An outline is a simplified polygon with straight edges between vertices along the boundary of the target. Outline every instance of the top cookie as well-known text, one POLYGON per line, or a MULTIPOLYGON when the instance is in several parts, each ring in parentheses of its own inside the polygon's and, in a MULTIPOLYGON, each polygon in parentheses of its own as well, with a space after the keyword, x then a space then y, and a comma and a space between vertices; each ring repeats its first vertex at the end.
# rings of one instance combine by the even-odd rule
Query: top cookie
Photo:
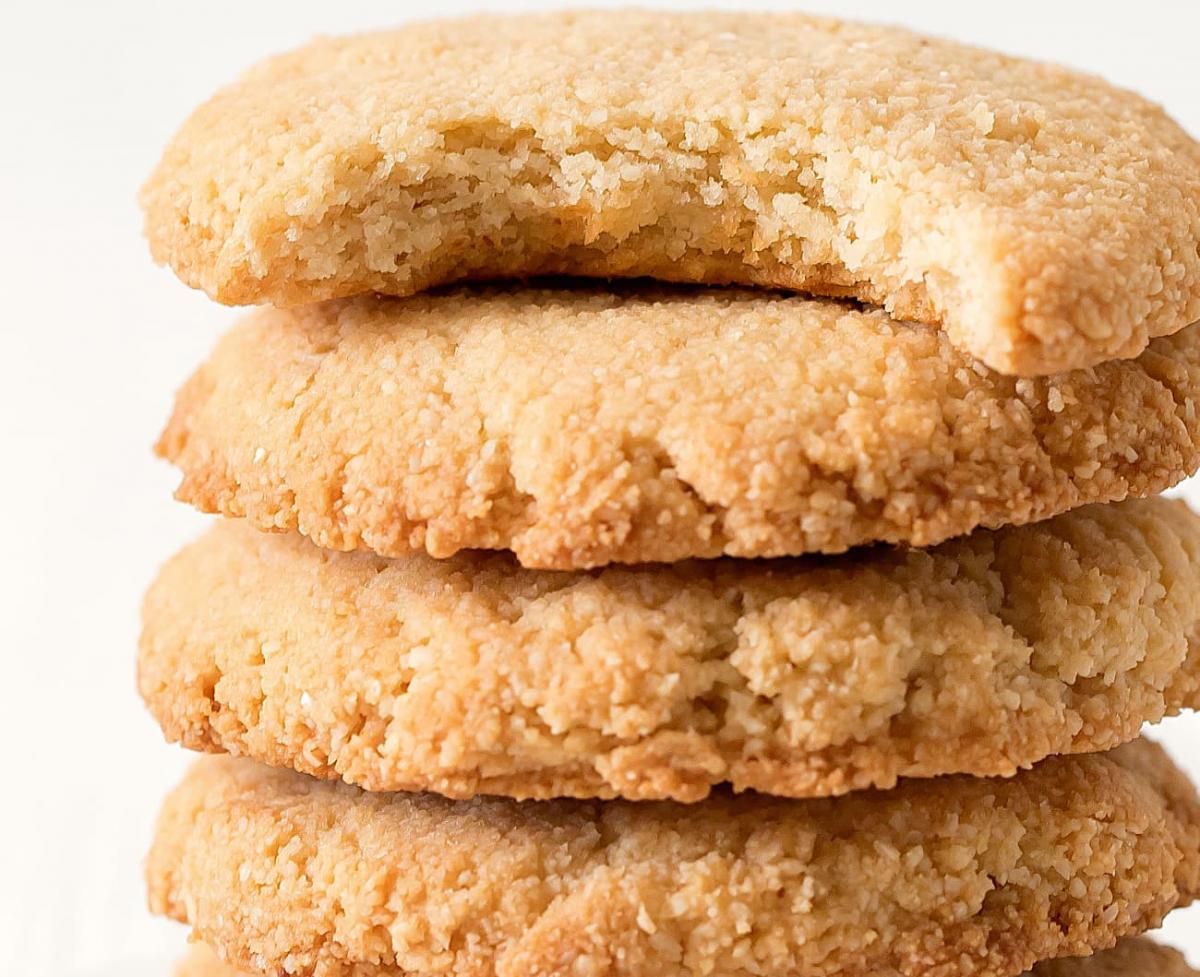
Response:
POLYGON ((621 11, 435 21, 363 36, 323 40, 258 65, 195 112, 169 146, 142 194, 152 251, 188 282, 224 302, 294 304, 370 291, 404 295, 450 281, 553 273, 650 277, 683 282, 764 284, 881 304, 898 316, 944 326, 954 343, 1001 372, 1036 375, 1134 356, 1149 342, 1200 317, 1200 147, 1157 106, 1087 75, 909 33, 793 14, 681 13, 621 11))

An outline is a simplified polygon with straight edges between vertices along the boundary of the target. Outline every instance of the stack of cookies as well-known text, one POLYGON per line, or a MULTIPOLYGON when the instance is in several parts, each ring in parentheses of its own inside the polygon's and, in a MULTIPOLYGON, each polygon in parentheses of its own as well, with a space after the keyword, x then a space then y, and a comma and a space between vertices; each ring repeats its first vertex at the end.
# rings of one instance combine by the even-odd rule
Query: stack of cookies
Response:
POLYGON ((181 391, 158 450, 182 471, 181 499, 227 518, 165 566, 146 599, 139 676, 143 698, 169 738, 207 753, 165 803, 147 867, 152 909, 188 924, 201 944, 182 972, 347 977, 834 977, 1190 974, 1181 957, 1137 938, 1200 894, 1200 800, 1142 726, 1200 702, 1200 517, 1154 496, 1200 467, 1200 301, 1200 148, 1157 107, 1088 76, 906 33, 799 16, 621 12, 437 21, 313 45, 263 63, 194 113, 169 147, 142 196, 154 256, 222 303, 264 305, 235 326, 181 391))

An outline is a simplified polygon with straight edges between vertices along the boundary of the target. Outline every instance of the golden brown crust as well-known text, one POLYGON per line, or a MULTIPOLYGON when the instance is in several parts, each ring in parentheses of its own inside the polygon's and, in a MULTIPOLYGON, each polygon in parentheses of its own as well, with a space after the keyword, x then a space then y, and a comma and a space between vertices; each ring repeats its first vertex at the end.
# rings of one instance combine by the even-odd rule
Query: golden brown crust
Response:
POLYGON ((715 796, 703 803, 450 801, 431 794, 373 794, 228 757, 202 759, 166 802, 147 864, 151 908, 184 922, 235 966, 272 974, 369 977, 393 973, 502 977, 566 975, 684 977, 705 973, 822 977, 920 972, 935 977, 1011 977, 1050 957, 1085 954, 1157 926, 1166 913, 1200 893, 1200 806, 1190 785, 1156 746, 1141 741, 1108 754, 1052 759, 1007 781, 959 777, 907 782, 891 792, 862 792, 833 800, 789 801, 755 795, 715 796))
POLYGON ((1005 373, 1044 374, 1138 354, 1152 337, 1169 334, 1200 317, 1200 147, 1156 105, 1090 76, 892 29, 789 14, 621 12, 439 20, 358 37, 326 39, 260 64, 196 111, 173 140, 142 194, 154 256, 223 302, 293 304, 374 291, 403 295, 452 281, 558 273, 777 286, 880 303, 898 316, 944 325, 955 344, 1005 373))
POLYGON ((207 511, 247 517, 262 529, 298 529, 327 549, 367 548, 391 557, 423 550, 442 558, 464 548, 512 549, 525 566, 559 569, 725 555, 756 557, 835 551, 874 540, 927 546, 977 527, 1032 522, 1085 503, 1156 494, 1200 466, 1200 325, 1154 343, 1141 357, 1051 378, 1017 380, 988 371, 954 351, 940 332, 824 301, 715 290, 586 291, 517 289, 456 292, 401 300, 362 299, 285 311, 259 310, 232 330, 182 390, 158 449, 184 472, 178 496, 207 511))
MULTIPOLYGON (((1085 957, 1073 957, 1041 962, 1029 972, 1029 977, 1197 977, 1197 972, 1190 967, 1181 953, 1145 938, 1123 939, 1115 948, 1085 957)), ((187 954, 176 969, 175 977, 250 977, 226 964, 205 944, 196 942, 191 945, 187 954)))
POLYGON ((296 535, 261 534, 240 523, 222 523, 171 561, 147 595, 139 661, 139 689, 168 737, 194 749, 229 752, 378 790, 432 790, 461 799, 481 792, 540 798, 566 796, 699 801, 718 783, 786 796, 820 796, 946 773, 1005 776, 1054 753, 1102 751, 1134 738, 1143 724, 1200 702, 1200 520, 1181 503, 1158 499, 1088 507, 1037 525, 971 535, 930 550, 876 550, 830 559, 766 562, 721 561, 567 574, 522 569, 506 556, 465 554, 442 562, 420 556, 397 560, 320 550, 296 535))

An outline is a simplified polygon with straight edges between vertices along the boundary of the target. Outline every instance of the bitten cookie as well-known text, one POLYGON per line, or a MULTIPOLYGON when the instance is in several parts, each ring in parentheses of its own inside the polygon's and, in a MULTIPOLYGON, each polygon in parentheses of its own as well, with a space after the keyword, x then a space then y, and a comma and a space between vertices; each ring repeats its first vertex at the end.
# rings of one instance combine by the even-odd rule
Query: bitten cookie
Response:
POLYGON ((1156 105, 1093 77, 907 32, 792 14, 621 11, 431 21, 388 32, 323 40, 260 64, 195 112, 170 144, 142 194, 152 252, 188 282, 224 302, 294 304, 373 291, 406 295, 444 282, 553 273, 778 286, 881 304, 897 316, 943 325, 954 344, 1004 373, 1043 374, 1137 355, 1152 337, 1169 334, 1200 317, 1200 147, 1156 105))
POLYGON ((972 535, 929 550, 875 550, 837 558, 770 562, 710 561, 571 574, 524 570, 506 556, 465 555, 439 562, 423 556, 397 560, 322 551, 296 535, 261 534, 242 524, 224 522, 168 563, 146 597, 139 663, 140 692, 169 737, 195 749, 229 752, 378 790, 431 790, 451 796, 703 798, 716 783, 787 796, 819 796, 948 773, 1006 775, 1055 753, 1102 751, 1134 738, 1143 724, 1200 702, 1200 519, 1181 503, 1157 499, 1088 507, 1037 525, 972 535))
POLYGON ((714 556, 764 557, 831 551, 877 541, 930 545, 973 528, 1030 522, 1088 503, 1159 493, 1200 466, 1200 325, 1154 343, 1141 357, 1049 378, 1018 381, 992 372, 956 352, 940 332, 830 302, 721 290, 515 290, 458 291, 403 300, 361 299, 289 310, 259 310, 233 329, 182 390, 157 450, 183 471, 179 497, 207 511, 248 517, 262 529, 297 529, 328 549, 367 548, 391 557, 421 550, 442 558, 464 548, 512 549, 526 566, 557 569, 714 556))
POLYGON ((182 921, 236 967, 306 977, 455 974, 461 977, 691 977, 702 974, 826 977, 917 972, 935 977, 1014 977, 1046 957, 1086 954, 1157 926, 1167 912, 1200 894, 1200 806, 1191 786, 1152 743, 1139 742, 1108 754, 1052 759, 1007 781, 962 777, 906 782, 895 790, 814 801, 718 796, 700 804, 495 800, 453 801, 428 794, 373 794, 228 757, 202 759, 166 802, 147 864, 151 908, 182 921))
MULTIPOLYGON (((1197 977, 1197 972, 1190 967, 1179 952, 1144 938, 1125 939, 1111 950, 1099 952, 1089 957, 1063 958, 1038 964, 1029 973, 1030 977, 1197 977)), ((210 948, 201 943, 193 943, 177 968, 175 977, 250 977, 221 962, 210 948)), ((399 977, 404 971, 394 971, 392 977, 399 977)))

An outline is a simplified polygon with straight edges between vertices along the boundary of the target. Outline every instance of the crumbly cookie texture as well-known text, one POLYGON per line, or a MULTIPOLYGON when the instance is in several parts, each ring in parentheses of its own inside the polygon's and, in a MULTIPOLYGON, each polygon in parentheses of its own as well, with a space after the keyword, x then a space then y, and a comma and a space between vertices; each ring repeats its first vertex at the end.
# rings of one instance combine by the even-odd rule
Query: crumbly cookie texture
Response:
POLYGON ((335 977, 404 973, 498 977, 692 977, 703 974, 825 977, 919 972, 934 977, 1014 977, 1042 959, 1093 952, 1159 925, 1166 913, 1200 894, 1200 805, 1190 784, 1157 747, 1140 740, 1111 753, 1052 759, 1007 781, 957 777, 907 782, 891 792, 861 792, 833 800, 795 801, 754 795, 716 796, 701 804, 570 801, 450 800, 430 794, 374 794, 225 756, 203 758, 165 803, 147 865, 151 908, 184 922, 233 965, 266 974, 335 977))
POLYGON ((387 32, 317 42, 260 64, 196 111, 175 137, 142 193, 147 231, 155 257, 223 302, 293 304, 372 291, 403 295, 451 281, 558 273, 777 286, 868 301, 901 317, 942 324, 955 344, 1004 373, 1044 374, 1137 355, 1147 342, 1200 318, 1200 147, 1157 106, 1091 76, 893 29, 791 14, 623 12, 438 20, 387 32))
MULTIPOLYGON (((1112 949, 1086 957, 1063 958, 1038 964, 1029 973, 1031 977, 1197 977, 1197 972, 1188 965, 1183 955, 1173 949, 1159 945, 1146 938, 1133 938, 1122 941, 1112 949)), ((177 968, 175 977, 248 977, 222 961, 209 947, 202 943, 193 943, 177 968)), ((391 977, 399 977, 404 971, 395 971, 391 977)))
POLYGON ((423 550, 440 559, 465 548, 512 549, 525 566, 560 569, 714 556, 765 557, 840 550, 877 540, 928 546, 977 527, 1032 522, 1085 503, 1156 494, 1194 471, 1200 463, 1200 325, 1155 342, 1138 358, 1047 378, 1019 380, 992 372, 952 349, 943 333, 829 301, 707 289, 634 289, 614 293, 555 289, 469 290, 397 300, 363 298, 290 310, 260 309, 234 328, 182 390, 157 450, 184 473, 178 496, 207 511, 247 517, 262 529, 298 529, 326 549, 366 548, 390 557, 423 550))
POLYGON ((422 555, 399 560, 323 551, 296 535, 263 534, 237 522, 223 522, 169 563, 146 597, 139 663, 140 691, 168 737, 194 749, 229 752, 378 790, 431 790, 460 799, 484 792, 525 798, 582 797, 700 800, 718 783, 785 796, 821 796, 941 774, 1007 775, 1055 753, 1101 751, 1135 738, 1143 724, 1200 703, 1200 520, 1181 503, 1157 499, 1087 507, 1038 525, 970 535, 929 551, 901 549, 781 562, 714 561, 566 574, 522 569, 506 556, 473 554, 438 562, 422 555))

